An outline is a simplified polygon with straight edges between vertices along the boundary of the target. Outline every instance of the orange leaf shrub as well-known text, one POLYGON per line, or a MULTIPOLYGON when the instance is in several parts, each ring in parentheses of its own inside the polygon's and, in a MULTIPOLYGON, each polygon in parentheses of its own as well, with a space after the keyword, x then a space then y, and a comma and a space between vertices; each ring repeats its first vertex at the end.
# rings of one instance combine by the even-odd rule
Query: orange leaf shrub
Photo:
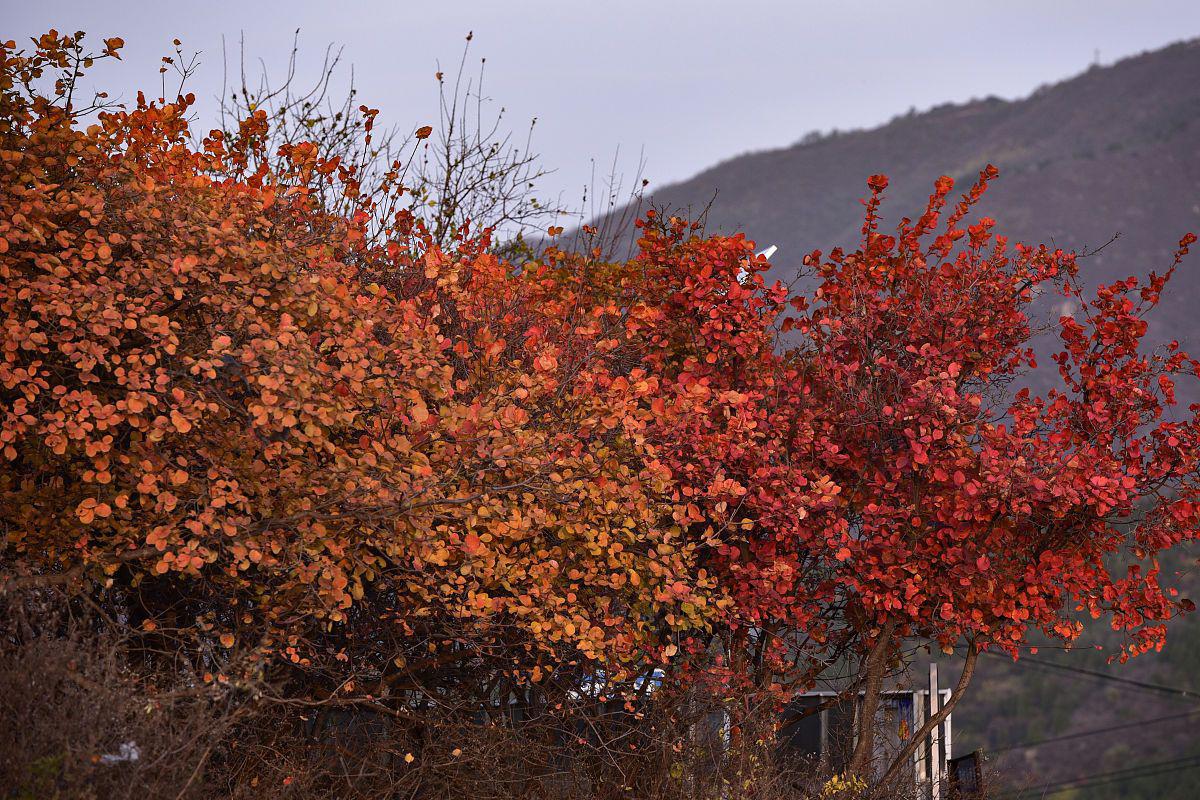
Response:
POLYGON ((658 421, 659 379, 633 363, 624 310, 583 301, 583 286, 542 269, 520 270, 486 252, 486 238, 444 253, 415 233, 378 240, 365 235, 363 216, 333 216, 312 200, 315 186, 354 180, 300 145, 268 158, 254 156, 267 122, 260 114, 246 120, 236 141, 212 133, 198 149, 188 145, 187 99, 100 113, 98 122, 81 131, 68 107, 19 89, 67 58, 75 39, 50 36, 29 55, 5 45, 0 172, 0 308, 3 318, 0 508, 8 566, 43 577, 84 575, 126 593, 137 615, 189 615, 226 648, 234 636, 308 669, 359 670, 403 683, 456 662, 601 662, 616 670, 670 631, 702 628, 722 604, 712 577, 699 567, 681 526, 688 514, 647 431, 658 421))

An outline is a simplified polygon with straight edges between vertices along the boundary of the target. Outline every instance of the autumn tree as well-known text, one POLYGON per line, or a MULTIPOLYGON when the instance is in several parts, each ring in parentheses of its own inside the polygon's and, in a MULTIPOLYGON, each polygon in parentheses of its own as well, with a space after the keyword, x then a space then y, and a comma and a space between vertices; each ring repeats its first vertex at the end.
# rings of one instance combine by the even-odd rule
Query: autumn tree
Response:
POLYGON ((562 693, 591 671, 617 675, 671 632, 709 625, 723 601, 678 523, 689 513, 646 431, 656 417, 657 377, 631 365, 621 309, 581 301, 578 285, 543 269, 518 270, 487 252, 486 237, 443 250, 400 217, 383 238, 368 236, 366 221, 378 191, 359 191, 345 165, 304 143, 284 144, 274 158, 258 158, 270 124, 264 111, 252 113, 232 137, 215 130, 197 151, 188 144, 187 99, 108 112, 83 131, 68 98, 39 95, 38 80, 66 64, 88 62, 78 36, 46 35, 29 54, 4 46, 4 221, 0 224, 3 327, 2 498, 6 589, 62 583, 121 609, 147 632, 184 629, 192 656, 252 647, 264 669, 283 671, 295 692, 347 704, 417 691, 433 698, 449 688, 483 702, 509 684, 563 681, 562 693), (336 216, 313 197, 336 184, 361 210, 336 216))
MULTIPOLYGON (((821 573, 831 576, 843 623, 861 632, 860 681, 866 693, 863 715, 871 720, 885 673, 907 636, 928 639, 947 652, 961 645, 967 654, 963 676, 948 705, 917 734, 886 772, 894 775, 926 731, 945 717, 963 693, 981 648, 1017 654, 1031 629, 1069 643, 1083 630, 1075 612, 1106 618, 1127 636, 1120 659, 1163 646, 1165 620, 1192 605, 1163 588, 1155 554, 1196 536, 1197 458, 1200 436, 1194 407, 1177 407, 1175 382, 1195 379, 1197 364, 1173 342, 1156 347, 1145 341, 1147 319, 1175 269, 1101 287, 1089 298, 1080 286, 1076 255, 1042 246, 1011 245, 989 218, 966 219, 998 172, 989 166, 958 203, 946 208, 953 181, 940 178, 928 206, 915 222, 904 218, 893 235, 880 232, 879 207, 888 179, 872 177, 861 249, 805 258, 818 284, 811 297, 795 297, 782 329, 794 337, 783 355, 795 374, 787 403, 800 423, 790 451, 832 486, 819 503, 795 509, 806 517, 792 546, 818 554, 821 573), (1037 294, 1053 292, 1072 299, 1079 311, 1058 320, 1057 381, 1043 393, 1035 392, 1032 305, 1037 294)), ((862 773, 872 755, 871 726, 865 726, 851 768, 862 773)), ((1189 233, 1180 243, 1176 266, 1196 238, 1189 233)))

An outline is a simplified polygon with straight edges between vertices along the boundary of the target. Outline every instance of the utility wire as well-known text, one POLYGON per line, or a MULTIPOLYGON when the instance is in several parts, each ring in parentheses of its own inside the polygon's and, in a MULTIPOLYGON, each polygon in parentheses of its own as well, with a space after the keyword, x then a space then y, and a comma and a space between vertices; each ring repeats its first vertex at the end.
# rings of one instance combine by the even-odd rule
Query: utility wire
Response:
MULTIPOLYGON (((1200 701, 1200 691, 1179 688, 1117 676, 1105 672, 1033 658, 1028 656, 1022 656, 1015 664, 1027 663, 1041 667, 1076 673, 1131 686, 1144 690, 1184 697, 1200 701)), ((1004 659, 1012 663, 1007 655, 991 651, 985 651, 985 654, 1004 659)))
POLYGON ((1118 782, 1176 772, 1200 767, 1200 754, 1176 759, 1149 763, 1079 778, 1051 783, 1014 790, 1001 794, 1000 798, 1019 798, 1027 793, 1040 798, 1070 790, 1092 788, 1118 782))
POLYGON ((1079 783, 1046 791, 1040 796, 1039 800, 1065 792, 1072 792, 1083 789, 1098 788, 1104 786, 1123 783, 1144 778, 1166 775, 1182 772, 1200 767, 1200 763, 1148 771, 1085 783, 1079 783))
MULTIPOLYGON (((1017 798, 1032 791, 1039 798, 1071 790, 1093 788, 1123 781, 1200 768, 1200 754, 1166 761, 1143 764, 1112 771, 1010 792, 1001 795, 1002 798, 1017 798)), ((1196 700, 1200 700, 1200 692, 1155 683, 1117 676, 1101 671, 1023 656, 1016 663, 1027 663, 1037 667, 1059 670, 1122 684, 1143 690, 1196 700)), ((1054 737, 1042 740, 996 748, 993 753, 1035 746, 1051 742, 1080 738, 1116 730, 1138 727, 1190 716, 1200 712, 1199 707, 1188 712, 1054 737)), ((985 650, 986 655, 1006 658, 1003 654, 985 650)))
POLYGON ((1093 736, 1125 729, 1145 726, 1194 716, 1200 712, 1200 707, 1185 712, 1110 726, 1101 728, 1091 729, 1040 739, 1006 745, 988 749, 988 753, 997 753, 1023 749, 1030 749, 1045 744, 1064 741, 1093 736))

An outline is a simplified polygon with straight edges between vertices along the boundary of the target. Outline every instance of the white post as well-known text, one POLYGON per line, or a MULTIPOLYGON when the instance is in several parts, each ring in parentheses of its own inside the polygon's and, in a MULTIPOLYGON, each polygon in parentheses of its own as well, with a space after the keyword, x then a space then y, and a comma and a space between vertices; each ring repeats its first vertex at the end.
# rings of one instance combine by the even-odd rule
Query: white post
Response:
MULTIPOLYGON (((946 765, 945 775, 947 783, 950 781, 949 763, 953 757, 952 746, 952 714, 948 714, 943 721, 942 726, 942 748, 944 756, 944 762, 946 765)), ((943 704, 948 701, 950 695, 948 692, 947 699, 943 704)))
MULTIPOLYGON (((931 800, 941 800, 941 783, 943 763, 940 752, 940 724, 931 730, 929 736, 929 755, 930 796, 931 800)), ((940 697, 937 664, 932 661, 929 666, 929 718, 931 719, 938 713, 940 706, 940 697)))
MULTIPOLYGON (((924 726, 926 709, 922 700, 922 693, 918 688, 911 691, 912 713, 911 726, 908 731, 910 735, 924 726)), ((926 777, 926 771, 927 757, 926 748, 922 746, 917 748, 913 755, 913 786, 918 787, 924 784, 926 777)))

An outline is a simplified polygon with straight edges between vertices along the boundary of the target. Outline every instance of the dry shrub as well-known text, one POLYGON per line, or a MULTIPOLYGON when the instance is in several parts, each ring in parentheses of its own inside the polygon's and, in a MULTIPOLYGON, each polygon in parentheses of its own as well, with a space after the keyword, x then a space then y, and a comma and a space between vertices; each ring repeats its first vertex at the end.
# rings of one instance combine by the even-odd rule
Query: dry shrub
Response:
POLYGON ((206 761, 225 735, 234 716, 232 706, 215 703, 210 695, 176 676, 140 673, 132 667, 124 639, 110 627, 98 628, 71 614, 69 608, 49 604, 43 594, 3 605, 0 645, 0 730, 0 784, 5 798, 171 798, 206 797, 203 778, 206 761))
MULTIPOLYGON (((231 800, 388 799, 395 798, 509 800, 705 800, 864 797, 827 791, 828 770, 799 756, 786 757, 776 744, 774 714, 768 706, 755 707, 752 698, 711 697, 696 690, 658 692, 636 704, 620 699, 577 698, 569 703, 516 703, 484 710, 413 700, 411 713, 334 706, 286 695, 269 686, 248 687, 206 682, 184 649, 150 649, 146 638, 82 605, 43 590, 8 599, 0 609, 0 728, 9 733, 0 740, 0 798, 227 798, 231 800), (727 712, 739 708, 735 725, 727 712)), ((902 798, 903 793, 875 793, 870 798, 902 798)))

